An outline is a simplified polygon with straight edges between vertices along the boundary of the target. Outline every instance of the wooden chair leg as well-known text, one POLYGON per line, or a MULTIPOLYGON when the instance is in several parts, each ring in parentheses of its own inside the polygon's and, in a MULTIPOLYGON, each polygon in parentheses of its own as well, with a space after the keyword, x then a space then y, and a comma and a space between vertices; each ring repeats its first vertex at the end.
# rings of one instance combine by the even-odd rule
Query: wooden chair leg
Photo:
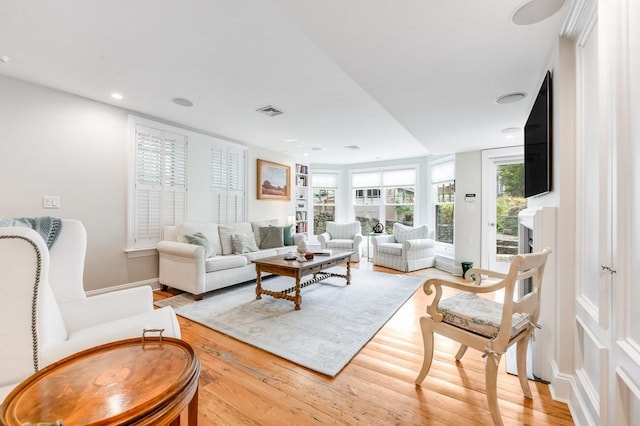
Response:
POLYGON ((529 384, 526 368, 526 362, 528 345, 530 338, 530 334, 520 340, 516 343, 517 347, 517 370, 520 383, 524 396, 532 400, 532 393, 529 384))
POLYGON ((486 396, 490 412, 495 425, 503 426, 503 424, 499 409, 497 398, 497 377, 498 367, 501 355, 495 354, 489 354, 486 358, 485 378, 486 386, 486 396))
POLYGON ((420 321, 423 339, 424 349, 424 355, 423 364, 420 372, 418 376, 415 381, 415 385, 420 385, 424 380, 430 369, 432 363, 434 346, 434 340, 433 331, 431 327, 428 323, 432 319, 425 317, 421 317, 420 321))
POLYGON ((455 356, 455 360, 458 361, 463 357, 468 347, 467 345, 461 344, 461 345, 456 355, 455 356))

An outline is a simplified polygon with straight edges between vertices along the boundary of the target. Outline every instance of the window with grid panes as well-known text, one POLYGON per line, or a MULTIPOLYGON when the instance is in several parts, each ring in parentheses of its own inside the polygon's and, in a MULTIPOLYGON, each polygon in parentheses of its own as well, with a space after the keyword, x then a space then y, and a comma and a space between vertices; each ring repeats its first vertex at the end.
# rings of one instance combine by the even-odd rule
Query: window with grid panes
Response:
POLYGON ((187 164, 187 136, 177 134, 157 128, 136 124, 135 129, 135 183, 134 196, 132 244, 133 248, 152 248, 160 241, 163 226, 173 225, 182 222, 186 218, 187 164))
POLYGON ((431 168, 432 184, 432 201, 435 211, 435 242, 441 244, 450 245, 454 245, 454 213, 455 193, 454 164, 453 160, 449 160, 439 163, 433 164, 431 168))
POLYGON ((338 173, 312 173, 311 178, 313 201, 313 235, 319 235, 326 232, 326 222, 331 221, 335 221, 336 198, 336 194, 338 179, 338 173))

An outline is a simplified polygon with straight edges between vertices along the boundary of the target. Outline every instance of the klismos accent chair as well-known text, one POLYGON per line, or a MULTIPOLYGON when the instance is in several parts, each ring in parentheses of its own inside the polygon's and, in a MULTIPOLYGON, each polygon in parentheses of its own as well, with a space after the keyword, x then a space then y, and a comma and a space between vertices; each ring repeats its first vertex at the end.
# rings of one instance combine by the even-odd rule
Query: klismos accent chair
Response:
POLYGON ((321 234, 317 237, 322 249, 327 249, 348 250, 353 252, 351 259, 352 262, 359 262, 361 257, 361 245, 363 238, 361 231, 361 222, 355 222, 340 224, 329 221, 326 224, 326 232, 321 234))
POLYGON ((174 310, 164 308, 154 310, 151 288, 147 286, 111 292, 91 297, 85 295, 83 287, 83 275, 86 246, 86 230, 80 222, 73 220, 63 220, 61 230, 57 239, 49 250, 41 235, 28 227, 0 227, 0 284, 3 296, 0 300, 0 393, 0 401, 25 378, 42 368, 66 356, 94 346, 126 338, 141 337, 144 329, 164 329, 163 336, 181 338, 180 328, 174 310))
POLYGON ((537 325, 540 307, 540 289, 545 266, 550 250, 546 248, 540 252, 516 255, 512 261, 508 273, 504 274, 477 268, 469 270, 466 274, 467 282, 453 281, 438 278, 425 281, 423 288, 427 295, 431 295, 435 288, 435 297, 431 305, 427 307, 428 315, 420 318, 424 344, 424 359, 422 368, 415 382, 419 386, 430 370, 433 356, 434 332, 461 343, 460 348, 455 357, 456 361, 460 360, 469 346, 482 352, 486 358, 485 377, 487 401, 492 418, 496 425, 503 425, 497 401, 497 370, 501 357, 512 344, 517 343, 517 368, 520 384, 525 397, 532 398, 526 372, 527 347, 531 336, 537 325), (531 279, 532 290, 514 303, 513 299, 515 286, 518 281, 531 279), (441 300, 444 286, 462 291, 452 297, 441 300), (502 291, 501 303, 478 295, 502 291), (487 282, 483 282, 483 277, 487 277, 487 282))

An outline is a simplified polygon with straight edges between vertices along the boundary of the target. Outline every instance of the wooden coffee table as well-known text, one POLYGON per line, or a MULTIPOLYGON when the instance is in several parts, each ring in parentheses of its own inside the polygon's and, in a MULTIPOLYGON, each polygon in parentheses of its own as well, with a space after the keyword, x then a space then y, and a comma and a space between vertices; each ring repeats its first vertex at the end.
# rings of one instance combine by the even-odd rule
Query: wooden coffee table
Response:
POLYGON ((181 340, 172 338, 146 339, 136 338, 109 343, 77 353, 50 365, 29 377, 10 393, 0 407, 0 425, 22 425, 26 423, 54 422, 60 420, 63 425, 157 425, 161 424, 180 425, 180 413, 187 407, 188 422, 190 426, 197 425, 199 361, 190 345, 181 340))
POLYGON ((278 298, 289 300, 295 302, 295 310, 300 310, 301 300, 300 290, 309 285, 317 283, 329 277, 338 277, 346 279, 346 284, 350 285, 350 259, 353 252, 347 251, 341 251, 333 250, 330 255, 315 255, 314 259, 303 262, 299 262, 296 260, 285 260, 283 255, 253 260, 252 262, 256 265, 256 299, 260 299, 263 294, 278 298), (261 275, 262 272, 271 273, 276 275, 287 276, 295 278, 295 286, 281 291, 272 291, 262 288, 261 275), (324 272, 325 270, 343 263, 346 262, 346 274, 340 274, 324 272), (308 275, 314 276, 310 279, 301 283, 301 278, 308 275), (292 296, 288 293, 296 293, 292 296))

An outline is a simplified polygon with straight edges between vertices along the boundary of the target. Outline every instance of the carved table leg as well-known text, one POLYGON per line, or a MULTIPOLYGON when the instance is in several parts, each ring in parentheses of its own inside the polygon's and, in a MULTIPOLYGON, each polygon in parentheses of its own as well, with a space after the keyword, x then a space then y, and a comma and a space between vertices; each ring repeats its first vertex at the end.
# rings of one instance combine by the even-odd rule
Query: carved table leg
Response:
POLYGON ((256 299, 260 300, 261 298, 261 294, 262 290, 261 285, 261 271, 259 266, 257 264, 256 267, 256 271, 257 275, 256 282, 256 299))
POLYGON ((347 261, 346 270, 346 277, 347 285, 350 285, 351 272, 350 271, 350 262, 351 264, 350 256, 347 261))
POLYGON ((297 274, 296 278, 295 289, 295 295, 294 300, 295 306, 295 310, 300 310, 301 301, 301 297, 300 292, 301 292, 300 283, 300 278, 297 274))

